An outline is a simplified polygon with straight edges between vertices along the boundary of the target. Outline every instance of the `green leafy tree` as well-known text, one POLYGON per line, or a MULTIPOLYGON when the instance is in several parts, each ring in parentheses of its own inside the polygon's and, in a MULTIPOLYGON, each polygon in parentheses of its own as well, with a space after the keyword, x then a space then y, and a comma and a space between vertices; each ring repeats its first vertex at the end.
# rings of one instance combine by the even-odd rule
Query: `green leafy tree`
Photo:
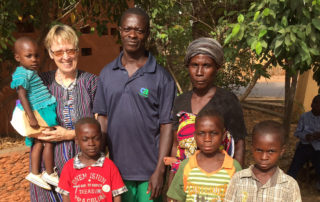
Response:
POLYGON ((320 75, 319 63, 320 29, 320 0, 260 0, 251 4, 248 11, 242 12, 238 17, 237 23, 231 24, 232 29, 225 41, 226 45, 231 42, 237 46, 237 49, 242 50, 250 49, 259 61, 265 64, 271 63, 274 65, 279 65, 286 71, 285 80, 285 105, 284 124, 288 135, 289 130, 296 87, 298 74, 313 68, 315 72, 315 77, 320 75))
MULTIPOLYGON (((236 12, 247 5, 249 1, 240 0, 228 1, 194 0, 190 1, 170 0, 164 0, 158 1, 152 0, 138 0, 134 2, 139 6, 143 8, 149 13, 151 20, 150 49, 156 55, 157 59, 163 66, 167 67, 174 76, 180 92, 184 90, 190 89, 191 85, 189 79, 187 70, 183 63, 186 49, 188 45, 192 40, 202 36, 207 37, 212 37, 218 40, 222 45, 226 36, 229 24, 237 19, 236 12)), ((252 63, 250 51, 244 51, 236 54, 234 48, 225 47, 225 53, 226 62, 224 67, 219 72, 215 81, 218 86, 234 89, 247 85, 253 74, 251 69, 252 63)))

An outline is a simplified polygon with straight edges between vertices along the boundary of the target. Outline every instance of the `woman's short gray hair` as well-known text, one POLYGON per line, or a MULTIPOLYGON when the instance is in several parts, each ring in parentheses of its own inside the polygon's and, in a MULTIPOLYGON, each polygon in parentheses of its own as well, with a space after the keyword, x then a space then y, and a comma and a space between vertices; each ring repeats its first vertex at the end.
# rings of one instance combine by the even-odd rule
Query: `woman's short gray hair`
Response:
POLYGON ((186 53, 184 61, 185 65, 188 66, 191 59, 195 56, 201 54, 206 55, 213 59, 217 66, 217 68, 219 68, 223 65, 224 57, 223 49, 219 42, 214 39, 207 37, 201 37, 191 42, 188 47, 186 53))
POLYGON ((77 35, 73 28, 67 25, 63 24, 58 24, 60 25, 55 25, 51 28, 46 36, 45 41, 44 39, 44 44, 48 51, 49 51, 51 47, 54 42, 59 43, 68 43, 73 44, 75 48, 78 48, 79 40, 77 35))

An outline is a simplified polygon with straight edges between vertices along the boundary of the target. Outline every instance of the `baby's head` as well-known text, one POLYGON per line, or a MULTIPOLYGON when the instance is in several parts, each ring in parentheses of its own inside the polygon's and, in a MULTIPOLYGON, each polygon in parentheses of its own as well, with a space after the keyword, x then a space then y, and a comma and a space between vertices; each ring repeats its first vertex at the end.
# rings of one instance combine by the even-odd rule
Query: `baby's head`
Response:
POLYGON ((196 118, 195 123, 195 130, 194 137, 196 141, 197 145, 197 146, 202 153, 209 155, 216 154, 214 153, 220 152, 220 146, 225 138, 226 134, 226 131, 224 125, 224 120, 221 115, 217 112, 213 110, 206 110, 208 111, 204 111, 200 112, 196 118))
POLYGON ((312 101, 311 107, 312 109, 312 113, 316 116, 320 116, 320 94, 316 96, 315 96, 312 101))
POLYGON ((78 144, 84 157, 89 158, 87 159, 92 159, 100 156, 101 146, 101 142, 102 138, 101 129, 99 122, 93 118, 87 117, 88 118, 83 118, 78 121, 75 125, 75 130, 76 136, 75 140, 77 144, 78 144))
POLYGON ((32 38, 26 37, 19 37, 14 44, 15 60, 20 63, 20 66, 22 66, 30 70, 38 70, 39 66, 40 58, 39 59, 38 47, 37 43, 32 38))
POLYGON ((268 121, 263 121, 255 125, 252 132, 252 149, 253 157, 255 162, 255 166, 258 170, 262 172, 266 172, 271 170, 277 167, 277 163, 279 159, 284 153, 285 135, 285 131, 283 127, 280 123, 270 120, 266 120, 268 121))

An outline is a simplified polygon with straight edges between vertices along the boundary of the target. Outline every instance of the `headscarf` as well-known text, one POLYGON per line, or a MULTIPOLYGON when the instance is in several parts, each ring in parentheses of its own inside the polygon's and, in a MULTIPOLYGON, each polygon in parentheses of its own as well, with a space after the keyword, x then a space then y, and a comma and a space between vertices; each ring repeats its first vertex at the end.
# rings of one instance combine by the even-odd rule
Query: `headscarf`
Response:
POLYGON ((202 54, 206 55, 213 59, 216 64, 218 68, 222 66, 224 60, 224 56, 223 49, 219 42, 214 39, 206 37, 201 37, 191 42, 188 47, 186 53, 184 61, 185 65, 188 66, 190 61, 193 57, 197 55, 202 54))

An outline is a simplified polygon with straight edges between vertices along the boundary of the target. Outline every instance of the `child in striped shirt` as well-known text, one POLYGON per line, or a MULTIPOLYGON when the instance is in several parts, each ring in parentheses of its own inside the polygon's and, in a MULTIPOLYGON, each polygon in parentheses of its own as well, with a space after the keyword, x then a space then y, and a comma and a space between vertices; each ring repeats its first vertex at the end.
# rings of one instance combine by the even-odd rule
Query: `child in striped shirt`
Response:
POLYGON ((173 200, 180 201, 223 201, 228 183, 235 172, 241 170, 240 164, 226 153, 220 146, 226 135, 223 118, 216 112, 212 110, 199 112, 195 122, 195 131, 194 136, 199 150, 193 155, 189 159, 185 159, 181 164, 168 190, 167 195, 169 197, 169 201, 173 200))
POLYGON ((54 159, 53 155, 54 147, 54 143, 41 141, 35 138, 44 130, 48 128, 53 131, 53 126, 58 125, 56 118, 56 101, 55 97, 51 95, 47 88, 43 83, 37 73, 39 65, 39 60, 38 47, 36 43, 33 39, 26 37, 18 38, 14 44, 15 58, 20 64, 16 69, 12 76, 11 88, 17 90, 19 99, 15 108, 11 122, 14 128, 22 135, 27 137, 26 142, 28 146, 32 146, 30 158, 31 158, 31 172, 27 175, 26 179, 35 184, 47 190, 52 190, 49 184, 57 186, 59 180, 57 174, 54 170, 54 159), (40 175, 40 168, 41 158, 43 158, 46 170, 40 175))

